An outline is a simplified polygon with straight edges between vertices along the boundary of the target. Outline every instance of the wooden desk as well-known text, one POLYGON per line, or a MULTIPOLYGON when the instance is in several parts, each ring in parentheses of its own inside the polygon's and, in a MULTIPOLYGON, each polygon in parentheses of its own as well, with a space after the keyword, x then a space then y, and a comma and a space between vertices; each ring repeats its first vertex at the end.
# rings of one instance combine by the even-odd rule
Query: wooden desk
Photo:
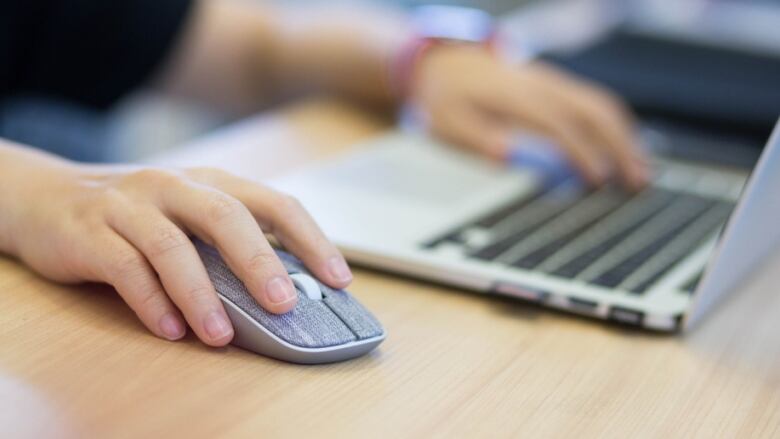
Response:
MULTIPOLYGON (((779 259, 770 263, 692 334, 682 337, 653 335, 541 309, 520 302, 468 293, 359 269, 352 290, 384 323, 390 336, 375 354, 342 364, 303 367, 281 363, 234 348, 208 349, 190 336, 180 343, 165 342, 150 335, 110 288, 97 286, 65 287, 45 282, 14 262, 0 258, 0 374, 50 404, 85 435, 97 437, 503 437, 551 437, 594 436, 621 437, 739 437, 780 435, 780 297, 777 293, 779 259)), ((384 124, 347 107, 324 101, 305 103, 205 140, 193 148, 218 148, 196 160, 211 160, 244 175, 281 169, 295 163, 337 153, 349 143, 378 131, 384 124), (242 149, 263 160, 251 161, 224 154, 242 149), (235 144, 249 132, 254 144, 235 144)), ((0 385, 2 411, 18 407, 15 393, 0 385)), ((41 422, 35 413, 28 413, 28 422, 41 422)), ((171 161, 196 161, 173 155, 171 161)))

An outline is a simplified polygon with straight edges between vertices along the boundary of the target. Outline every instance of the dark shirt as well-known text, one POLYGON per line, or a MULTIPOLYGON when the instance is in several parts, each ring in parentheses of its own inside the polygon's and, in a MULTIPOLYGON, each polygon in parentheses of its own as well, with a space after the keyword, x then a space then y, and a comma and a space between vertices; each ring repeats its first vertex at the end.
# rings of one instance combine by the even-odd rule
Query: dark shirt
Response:
POLYGON ((68 100, 99 109, 106 108, 123 95, 147 81, 162 63, 177 41, 191 8, 192 0, 0 0, 0 99, 24 95, 29 95, 68 100))

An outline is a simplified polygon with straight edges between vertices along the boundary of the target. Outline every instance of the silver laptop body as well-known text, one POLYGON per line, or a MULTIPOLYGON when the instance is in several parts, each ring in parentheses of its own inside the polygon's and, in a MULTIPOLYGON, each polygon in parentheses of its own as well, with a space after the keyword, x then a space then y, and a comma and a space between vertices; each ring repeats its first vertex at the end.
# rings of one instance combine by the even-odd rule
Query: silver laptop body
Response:
POLYGON ((569 178, 549 183, 530 170, 511 169, 486 162, 420 135, 397 132, 369 141, 356 151, 328 162, 298 170, 273 181, 273 185, 298 197, 351 262, 440 282, 488 294, 507 295, 580 314, 663 331, 676 331, 696 323, 774 248, 780 236, 776 223, 780 217, 780 130, 777 126, 750 177, 750 171, 658 157, 653 185, 638 194, 628 194, 613 186, 587 190, 569 178))

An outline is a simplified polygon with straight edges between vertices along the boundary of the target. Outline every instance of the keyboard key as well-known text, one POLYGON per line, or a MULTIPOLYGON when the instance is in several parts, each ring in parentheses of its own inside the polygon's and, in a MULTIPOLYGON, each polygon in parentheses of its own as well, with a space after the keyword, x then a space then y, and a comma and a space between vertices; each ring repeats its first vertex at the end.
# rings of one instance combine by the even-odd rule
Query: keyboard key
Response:
POLYGON ((646 247, 651 245, 661 237, 665 236, 670 230, 674 230, 687 221, 692 221, 698 215, 702 214, 713 201, 695 195, 681 194, 671 204, 667 205, 634 231, 621 242, 607 251, 590 264, 576 276, 581 281, 589 282, 613 268, 623 263, 633 255, 646 247))
POLYGON ((485 260, 492 261, 515 245, 523 240, 535 230, 532 226, 524 230, 521 230, 510 236, 501 240, 495 242, 476 251, 469 254, 470 257, 485 260))
POLYGON ((733 207, 732 203, 719 203, 712 208, 695 222, 686 228, 681 235, 655 256, 641 271, 637 272, 634 279, 628 279, 621 287, 630 291, 634 294, 643 294, 689 254, 694 249, 703 243, 705 239, 717 232, 725 222, 733 207))
POLYGON ((470 257, 485 260, 494 260, 543 226, 546 222, 571 206, 577 203, 582 198, 575 196, 552 192, 541 198, 537 198, 534 202, 530 203, 522 210, 513 214, 511 218, 511 222, 507 221, 503 224, 499 223, 495 228, 489 231, 493 237, 490 244, 469 253, 470 257))
MULTIPOLYGON (((497 235, 494 240, 498 241, 504 238, 510 238, 529 222, 525 217, 532 216, 534 212, 543 208, 553 199, 559 204, 563 202, 561 194, 571 192, 569 188, 572 184, 565 182, 561 182, 557 185, 541 187, 539 191, 532 194, 526 194, 488 214, 476 220, 463 225, 423 244, 423 248, 434 248, 444 243, 452 242, 464 244, 466 240, 463 235, 470 230, 476 229, 485 231, 489 234, 497 235), (488 230, 497 226, 499 230, 488 230), (522 227, 513 226, 514 222, 522 227)), ((567 198, 574 198, 572 195, 567 198)))
MULTIPOLYGON (((543 262, 566 246, 567 244, 584 230, 591 226, 597 219, 596 220, 585 222, 580 227, 568 234, 559 238, 544 246, 516 260, 512 265, 521 268, 531 269, 536 267, 543 262)), ((609 214, 606 211, 604 215, 609 214)))
POLYGON ((591 282, 605 287, 612 288, 616 287, 632 273, 683 231, 685 227, 692 223, 710 207, 715 203, 698 197, 690 200, 684 211, 679 212, 680 217, 678 222, 670 224, 670 227, 664 230, 656 236, 651 236, 652 240, 646 239, 647 242, 642 247, 610 269, 590 280, 591 282))
MULTIPOLYGON (((567 181, 531 195, 519 198, 487 215, 460 227, 428 243, 427 248, 442 246, 452 247, 468 257, 546 273, 561 277, 641 294, 652 287, 722 225, 733 207, 732 203, 663 187, 651 187, 637 194, 627 194, 608 186, 588 192, 567 181)), ((699 279, 693 279, 682 288, 692 292, 699 279)))
POLYGON ((665 207, 669 205, 678 195, 670 191, 660 189, 650 188, 633 197, 595 225, 574 239, 557 254, 551 257, 536 269, 558 276, 568 278, 574 277, 605 253, 616 246, 665 207))
POLYGON ((451 243, 464 244, 464 239, 459 228, 458 230, 452 231, 442 236, 423 244, 423 248, 431 249, 435 248, 445 243, 451 243))
POLYGON ((601 256, 611 249, 616 246, 632 233, 642 224, 638 223, 635 227, 631 227, 598 244, 570 261, 553 272, 554 275, 566 278, 574 278, 582 271, 601 256))
POLYGON ((618 206, 624 200, 624 194, 613 189, 603 188, 577 201, 547 220, 528 240, 519 244, 500 257, 501 262, 512 265, 525 256, 559 239, 574 236, 576 231, 586 227, 605 215, 618 206))
POLYGON ((544 186, 534 193, 530 195, 526 194, 512 202, 487 215, 472 224, 482 228, 490 229, 530 204, 561 188, 567 182, 561 181, 556 184, 544 186))

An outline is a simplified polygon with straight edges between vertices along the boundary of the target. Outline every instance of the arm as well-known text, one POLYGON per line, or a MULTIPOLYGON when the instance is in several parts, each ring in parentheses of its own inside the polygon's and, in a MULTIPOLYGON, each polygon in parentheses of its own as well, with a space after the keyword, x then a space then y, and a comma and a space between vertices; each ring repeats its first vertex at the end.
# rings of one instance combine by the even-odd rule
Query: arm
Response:
POLYGON ((398 106, 405 98, 413 101, 426 115, 430 130, 440 137, 499 161, 508 160, 516 150, 515 140, 518 130, 552 139, 588 181, 599 184, 614 175, 620 176, 629 187, 640 188, 647 179, 646 162, 634 139, 629 113, 618 99, 594 85, 537 62, 514 67, 475 45, 443 46, 427 50, 416 62, 407 97, 394 95, 387 86, 388 66, 411 38, 411 31, 403 14, 385 10, 329 10, 329 6, 303 10, 281 6, 261 6, 234 0, 202 0, 179 47, 159 83, 163 88, 183 95, 199 97, 237 112, 253 111, 259 105, 299 90, 315 89, 338 94, 376 106, 398 106))
POLYGON ((409 35, 404 16, 393 10, 315 7, 298 8, 252 3, 239 0, 201 0, 196 6, 181 42, 156 84, 164 90, 181 96, 197 98, 233 112, 244 113, 257 110, 260 106, 306 89, 333 92, 364 102, 386 107, 397 103, 385 85, 386 63, 406 41, 409 35))

